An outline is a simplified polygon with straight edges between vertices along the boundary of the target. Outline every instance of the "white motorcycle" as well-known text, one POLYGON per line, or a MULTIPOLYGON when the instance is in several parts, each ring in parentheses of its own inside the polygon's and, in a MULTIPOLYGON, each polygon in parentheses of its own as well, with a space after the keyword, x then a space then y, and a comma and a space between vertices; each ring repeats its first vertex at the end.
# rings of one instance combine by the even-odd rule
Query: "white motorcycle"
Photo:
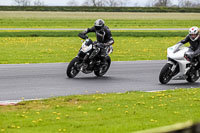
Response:
POLYGON ((185 55, 189 55, 193 54, 193 51, 188 48, 189 47, 181 46, 181 47, 177 44, 167 49, 167 53, 168 61, 162 69, 160 73, 159 78, 160 83, 165 84, 167 84, 171 79, 174 80, 186 80, 191 83, 196 82, 199 78, 200 77, 199 70, 195 68, 198 64, 198 63, 197 59, 194 58, 191 64, 191 59, 187 56, 185 55))

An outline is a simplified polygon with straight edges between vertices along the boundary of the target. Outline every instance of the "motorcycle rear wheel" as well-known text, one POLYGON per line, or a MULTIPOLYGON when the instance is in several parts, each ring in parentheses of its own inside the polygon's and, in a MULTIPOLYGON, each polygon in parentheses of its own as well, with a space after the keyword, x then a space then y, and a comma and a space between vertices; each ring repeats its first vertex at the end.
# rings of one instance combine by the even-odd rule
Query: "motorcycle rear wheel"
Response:
POLYGON ((200 77, 199 76, 195 76, 197 75, 193 73, 193 75, 189 75, 189 73, 186 79, 189 83, 193 83, 197 81, 200 77))
POLYGON ((111 58, 108 56, 106 57, 107 65, 102 67, 101 65, 100 68, 94 69, 94 73, 97 77, 101 77, 101 76, 105 75, 105 74, 108 70, 110 67, 111 62, 111 58))

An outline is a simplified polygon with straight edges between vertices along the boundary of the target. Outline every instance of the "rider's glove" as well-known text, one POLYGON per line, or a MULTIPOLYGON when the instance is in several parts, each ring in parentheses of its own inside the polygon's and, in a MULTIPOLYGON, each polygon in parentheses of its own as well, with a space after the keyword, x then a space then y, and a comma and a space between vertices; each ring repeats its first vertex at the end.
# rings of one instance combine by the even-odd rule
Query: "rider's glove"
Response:
POLYGON ((88 36, 82 33, 79 33, 78 36, 83 39, 87 39, 88 37, 88 36))
POLYGON ((173 52, 173 53, 177 52, 177 51, 179 48, 180 47, 184 44, 182 43, 177 43, 175 48, 173 52))

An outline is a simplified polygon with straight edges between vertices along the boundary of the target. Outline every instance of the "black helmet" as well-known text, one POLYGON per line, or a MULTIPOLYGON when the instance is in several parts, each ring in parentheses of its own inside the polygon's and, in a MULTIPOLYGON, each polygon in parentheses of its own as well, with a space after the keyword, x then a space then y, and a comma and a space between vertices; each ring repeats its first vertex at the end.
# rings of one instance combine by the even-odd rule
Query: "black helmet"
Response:
POLYGON ((97 31, 99 31, 103 28, 105 23, 104 20, 100 19, 98 19, 97 21, 96 19, 94 26, 97 31))

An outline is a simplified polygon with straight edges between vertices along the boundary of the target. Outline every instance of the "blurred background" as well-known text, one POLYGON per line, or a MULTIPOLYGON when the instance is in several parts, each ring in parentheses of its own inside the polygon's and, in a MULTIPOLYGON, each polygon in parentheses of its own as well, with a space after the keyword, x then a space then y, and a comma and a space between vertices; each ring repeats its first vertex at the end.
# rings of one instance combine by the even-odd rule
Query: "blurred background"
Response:
POLYGON ((0 5, 5 6, 87 6, 106 7, 119 7, 123 6, 130 7, 161 7, 159 6, 166 7, 200 7, 200 0, 55 0, 57 1, 53 0, 0 0, 0 5))

